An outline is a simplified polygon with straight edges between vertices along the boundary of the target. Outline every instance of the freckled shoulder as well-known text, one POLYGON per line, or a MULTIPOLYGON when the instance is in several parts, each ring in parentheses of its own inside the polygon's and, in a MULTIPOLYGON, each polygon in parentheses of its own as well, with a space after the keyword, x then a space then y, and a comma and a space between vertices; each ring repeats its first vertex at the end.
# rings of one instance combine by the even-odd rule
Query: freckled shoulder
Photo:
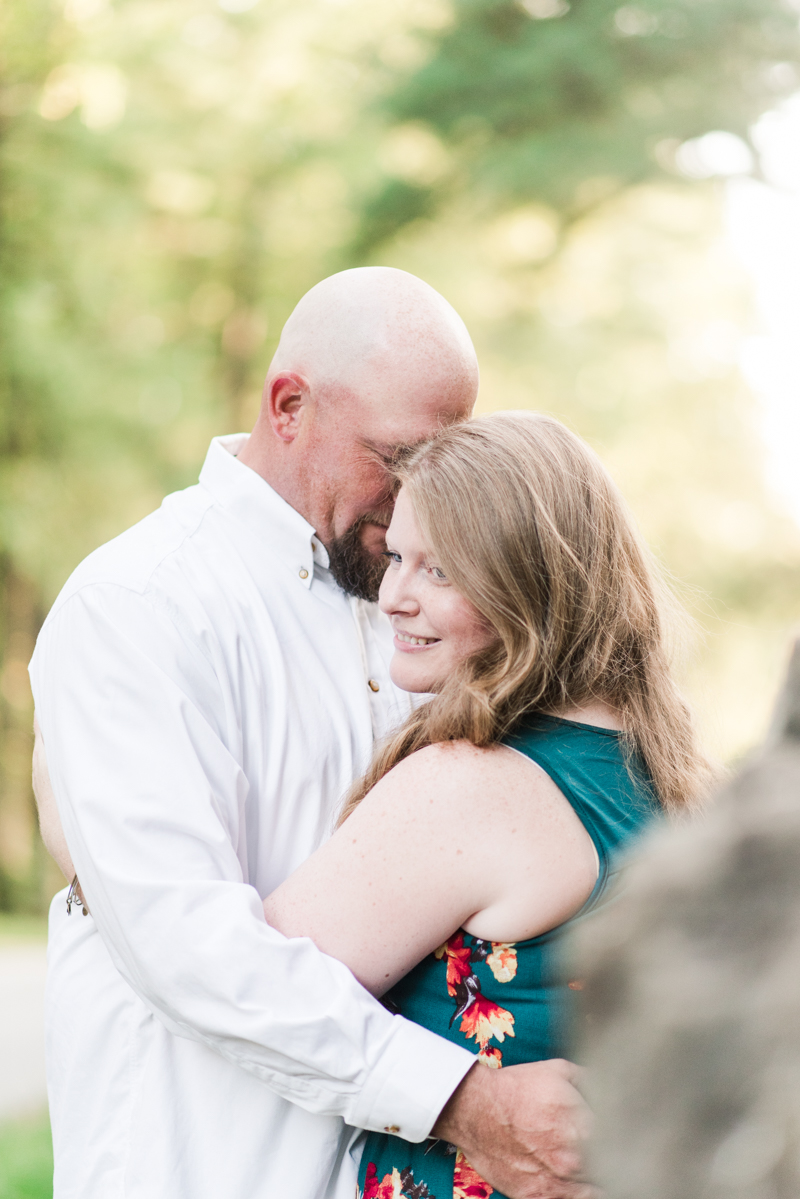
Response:
POLYGON ((489 804, 507 806, 521 801, 528 807, 537 800, 563 799, 550 778, 531 760, 505 746, 496 745, 480 749, 465 740, 432 745, 419 750, 402 761, 377 785, 372 794, 377 801, 402 802, 406 811, 435 808, 441 819, 471 820, 479 813, 486 816, 489 804))
POLYGON ((531 760, 504 745, 497 744, 481 748, 465 740, 434 744, 416 752, 395 767, 398 771, 407 768, 410 778, 412 769, 418 777, 436 774, 450 779, 459 786, 485 785, 494 781, 501 782, 505 785, 517 777, 524 779, 529 789, 532 780, 548 781, 546 774, 531 760))

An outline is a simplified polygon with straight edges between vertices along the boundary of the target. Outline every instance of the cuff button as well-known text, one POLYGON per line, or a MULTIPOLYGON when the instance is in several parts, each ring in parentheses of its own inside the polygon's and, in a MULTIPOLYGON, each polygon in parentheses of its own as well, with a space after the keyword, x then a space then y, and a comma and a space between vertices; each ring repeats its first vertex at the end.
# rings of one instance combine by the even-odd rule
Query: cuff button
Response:
POLYGON ((400 1133, 400 1128, 394 1124, 390 1126, 386 1126, 384 1130, 386 1133, 394 1135, 400 1133))

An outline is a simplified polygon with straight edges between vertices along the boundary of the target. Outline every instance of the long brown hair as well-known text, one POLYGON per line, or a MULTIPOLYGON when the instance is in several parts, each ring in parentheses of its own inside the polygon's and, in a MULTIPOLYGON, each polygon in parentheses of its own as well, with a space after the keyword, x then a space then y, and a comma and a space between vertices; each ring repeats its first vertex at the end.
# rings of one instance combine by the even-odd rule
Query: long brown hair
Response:
POLYGON ((507 412, 448 427, 398 466, 398 479, 411 502, 422 534, 448 579, 498 634, 492 646, 464 660, 438 693, 420 707, 377 751, 367 772, 348 795, 340 820, 344 820, 369 790, 399 761, 428 744, 464 739, 479 747, 496 743, 529 712, 555 713, 603 700, 618 712, 629 754, 639 753, 661 804, 671 812, 693 806, 707 789, 712 771, 697 746, 691 715, 670 674, 663 615, 674 605, 614 483, 590 448, 556 419, 527 412, 507 412))

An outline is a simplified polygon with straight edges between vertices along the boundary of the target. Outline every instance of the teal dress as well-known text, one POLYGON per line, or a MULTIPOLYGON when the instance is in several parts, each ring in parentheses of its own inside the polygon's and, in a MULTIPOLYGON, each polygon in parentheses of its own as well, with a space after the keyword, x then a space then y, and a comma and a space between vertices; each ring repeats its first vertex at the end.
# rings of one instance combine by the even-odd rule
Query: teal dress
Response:
MULTIPOLYGON (((570 802, 596 847, 601 870, 591 896, 575 916, 542 936, 514 943, 490 942, 459 931, 407 974, 383 999, 392 1010, 454 1042, 475 1048, 478 1058, 491 1068, 570 1055, 570 1027, 580 980, 570 979, 562 945, 572 925, 604 904, 616 878, 622 854, 658 814, 659 807, 640 761, 628 757, 619 732, 538 714, 526 719, 504 742, 538 763, 570 802)), ((442 1140, 414 1144, 392 1135, 368 1133, 359 1174, 359 1199, 505 1199, 475 1172, 460 1151, 442 1140)))

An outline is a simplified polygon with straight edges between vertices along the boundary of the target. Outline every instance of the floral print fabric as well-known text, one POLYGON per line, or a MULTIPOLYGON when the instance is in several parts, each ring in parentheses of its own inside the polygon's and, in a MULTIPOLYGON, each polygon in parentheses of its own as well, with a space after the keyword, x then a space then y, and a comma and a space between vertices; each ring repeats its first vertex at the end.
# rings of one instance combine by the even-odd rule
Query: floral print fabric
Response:
POLYGON ((507 1010, 483 995, 479 979, 472 967, 474 963, 485 961, 497 982, 510 982, 517 974, 517 958, 515 946, 510 943, 494 943, 472 937, 472 946, 465 945, 465 933, 461 930, 436 950, 434 956, 447 962, 447 990, 457 1003, 450 1024, 460 1017, 460 1030, 466 1037, 475 1039, 479 1047, 479 1057, 493 1066, 502 1066, 502 1053, 497 1047, 489 1047, 489 1041, 495 1039, 501 1042, 508 1036, 514 1037, 514 1016, 507 1010))
MULTIPOLYGON (((385 999, 387 1007, 444 1037, 472 1047, 483 1065, 493 1068, 570 1055, 579 983, 572 979, 562 951, 569 922, 539 937, 514 943, 485 941, 458 929, 436 952, 429 955, 402 979, 385 999)), ((640 762, 629 755, 618 733, 548 716, 531 715, 505 742, 543 767, 572 806, 596 845, 601 870, 597 885, 581 916, 605 902, 605 894, 618 872, 618 857, 657 816, 658 806, 640 762)), ((369 1132, 359 1172, 359 1199, 503 1199, 455 1146, 436 1140, 414 1145, 393 1134, 369 1132)))
MULTIPOLYGON (((451 1028, 457 1020, 460 1033, 477 1043, 479 1060, 494 1069, 502 1066, 502 1050, 489 1042, 496 1040, 501 1043, 508 1037, 514 1037, 515 1018, 511 1012, 485 995, 474 966, 484 962, 498 983, 509 983, 516 977, 518 965, 516 946, 512 943, 492 942, 469 936, 461 929, 435 951, 433 959, 446 965, 444 981, 447 993, 455 1004, 449 1023, 451 1028)), ((414 1169, 410 1163, 402 1168, 395 1166, 379 1180, 376 1162, 367 1160, 363 1191, 357 1192, 357 1199, 438 1199, 424 1180, 416 1177, 414 1169)), ((461 1150, 448 1147, 455 1156, 453 1167, 452 1199, 489 1199, 495 1191, 472 1167, 461 1150)), ((439 1199, 451 1199, 450 1194, 439 1199)))
MULTIPOLYGON (((369 1162, 367 1168, 364 1192, 357 1192, 357 1199, 435 1199, 425 1182, 415 1183, 413 1168, 407 1167, 401 1172, 396 1166, 378 1182, 375 1163, 369 1162)), ((487 1199, 494 1194, 493 1188, 481 1178, 469 1164, 461 1151, 457 1151, 453 1179, 453 1199, 487 1199)))

